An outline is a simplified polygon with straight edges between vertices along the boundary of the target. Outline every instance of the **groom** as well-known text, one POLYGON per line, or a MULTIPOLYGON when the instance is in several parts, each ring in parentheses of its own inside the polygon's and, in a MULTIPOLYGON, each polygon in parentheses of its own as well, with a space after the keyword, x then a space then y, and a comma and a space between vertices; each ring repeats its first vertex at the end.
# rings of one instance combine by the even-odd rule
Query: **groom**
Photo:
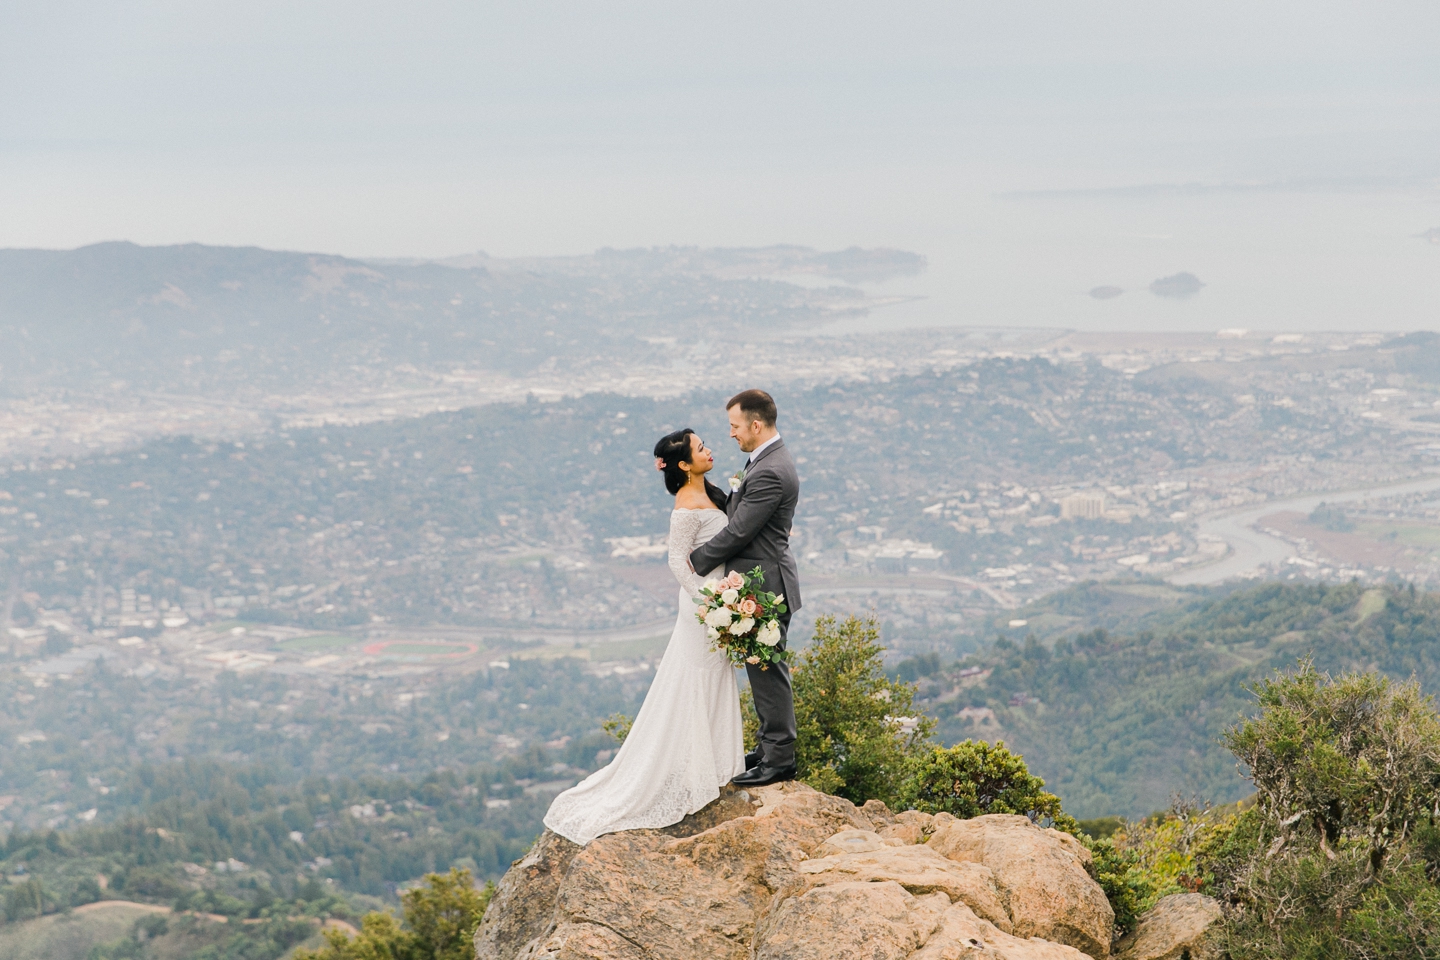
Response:
MULTIPOLYGON (((777 410, 770 394, 753 388, 735 395, 727 404, 731 434, 750 461, 732 481, 726 508, 729 521, 725 529, 691 553, 690 560, 695 571, 710 571, 723 564, 726 570, 748 573, 758 565, 764 573, 764 590, 784 595, 787 612, 779 617, 782 638, 778 648, 784 650, 790 617, 801 605, 797 566, 789 547, 789 536, 799 495, 799 481, 795 464, 776 430, 777 410)), ((765 671, 753 665, 746 668, 759 721, 759 745, 746 756, 746 772, 734 778, 736 786, 759 786, 796 777, 794 743, 797 734, 789 666, 781 660, 765 671)))

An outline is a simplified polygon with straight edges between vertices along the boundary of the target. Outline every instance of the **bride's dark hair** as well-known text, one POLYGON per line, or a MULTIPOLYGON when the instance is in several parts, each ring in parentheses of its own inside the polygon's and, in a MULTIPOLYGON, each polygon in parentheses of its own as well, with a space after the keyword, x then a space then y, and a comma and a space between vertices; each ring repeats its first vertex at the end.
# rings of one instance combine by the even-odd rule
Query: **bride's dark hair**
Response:
MULTIPOLYGON (((679 465, 681 461, 690 462, 693 455, 692 445, 690 438, 695 432, 688 427, 662 437, 655 446, 653 454, 657 461, 657 465, 663 463, 662 470, 667 491, 674 496, 686 483, 688 478, 686 473, 679 465)), ((706 492, 711 500, 719 509, 724 510, 726 506, 726 495, 707 478, 705 482, 706 492)))

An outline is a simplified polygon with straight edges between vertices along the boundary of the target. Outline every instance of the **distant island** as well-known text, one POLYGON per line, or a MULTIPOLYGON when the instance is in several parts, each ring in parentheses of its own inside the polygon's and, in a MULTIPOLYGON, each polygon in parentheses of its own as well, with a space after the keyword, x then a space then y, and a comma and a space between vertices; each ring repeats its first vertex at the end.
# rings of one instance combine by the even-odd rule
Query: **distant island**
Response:
POLYGON ((1204 285, 1195 275, 1187 272, 1183 272, 1155 280, 1149 286, 1149 291, 1158 296, 1179 299, 1187 299, 1197 294, 1204 285))

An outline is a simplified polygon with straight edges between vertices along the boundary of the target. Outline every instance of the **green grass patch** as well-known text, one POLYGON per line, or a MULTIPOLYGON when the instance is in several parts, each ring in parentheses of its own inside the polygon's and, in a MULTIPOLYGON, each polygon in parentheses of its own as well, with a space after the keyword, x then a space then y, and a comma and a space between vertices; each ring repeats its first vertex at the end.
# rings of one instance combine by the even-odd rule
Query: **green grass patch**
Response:
POLYGON ((1357 621, 1363 622, 1386 608, 1387 602, 1385 591, 1377 589, 1365 591, 1356 606, 1357 621))
POLYGON ((619 661, 646 658, 657 658, 663 654, 669 640, 668 636, 658 635, 654 637, 593 645, 577 644, 555 644, 537 645, 519 649, 512 648, 507 656, 513 660, 536 660, 559 659, 569 657, 597 662, 619 661))
POLYGON ((609 661, 634 659, 662 655, 669 641, 669 636, 659 636, 655 637, 595 645, 588 648, 589 659, 593 661, 609 661))
POLYGON ((1393 542, 1405 545, 1433 549, 1440 548, 1440 526, 1425 524, 1397 524, 1373 522, 1365 522, 1356 524, 1356 532, 1373 540, 1393 542))
POLYGON ((459 645, 416 642, 395 642, 385 646, 381 655, 421 656, 464 653, 468 648, 459 645))
POLYGON ((0 956, 10 960, 84 960, 95 946, 123 937, 136 919, 150 914, 142 908, 125 905, 115 905, 68 914, 59 914, 0 925, 0 956))
POLYGON ((358 642, 355 638, 339 635, 317 635, 297 638, 281 641, 275 646, 286 651, 303 652, 333 649, 352 645, 358 642))

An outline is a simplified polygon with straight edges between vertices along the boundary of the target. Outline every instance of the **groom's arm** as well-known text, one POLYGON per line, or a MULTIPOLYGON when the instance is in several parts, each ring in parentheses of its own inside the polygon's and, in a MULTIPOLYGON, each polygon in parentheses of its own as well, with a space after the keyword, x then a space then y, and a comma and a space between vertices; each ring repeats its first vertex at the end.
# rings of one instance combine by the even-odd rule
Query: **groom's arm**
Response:
POLYGON ((715 568, 734 557, 751 542, 778 509, 784 497, 783 483, 776 472, 767 470, 749 477, 744 495, 740 500, 725 529, 690 554, 690 560, 696 572, 702 574, 715 568))

